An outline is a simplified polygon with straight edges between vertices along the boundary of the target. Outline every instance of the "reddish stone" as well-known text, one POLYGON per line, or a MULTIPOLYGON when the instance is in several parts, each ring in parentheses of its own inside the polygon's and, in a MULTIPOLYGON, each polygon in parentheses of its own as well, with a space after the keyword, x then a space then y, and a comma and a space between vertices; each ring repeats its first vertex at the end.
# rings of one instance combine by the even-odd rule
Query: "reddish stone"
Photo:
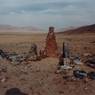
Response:
POLYGON ((45 50, 48 57, 57 57, 58 55, 58 49, 56 41, 56 38, 54 32, 54 27, 49 27, 49 32, 46 39, 46 45, 45 50))

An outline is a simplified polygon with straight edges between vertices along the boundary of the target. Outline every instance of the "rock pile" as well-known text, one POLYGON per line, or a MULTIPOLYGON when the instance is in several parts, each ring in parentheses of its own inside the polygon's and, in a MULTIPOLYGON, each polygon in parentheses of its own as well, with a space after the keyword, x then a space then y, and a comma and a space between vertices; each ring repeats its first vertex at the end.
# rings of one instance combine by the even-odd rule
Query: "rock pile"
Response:
POLYGON ((23 62, 25 59, 24 55, 19 54, 15 53, 11 53, 10 55, 9 53, 9 60, 10 60, 12 64, 17 65, 23 62))
POLYGON ((56 39, 54 32, 54 27, 49 27, 49 32, 46 39, 46 45, 45 50, 48 57, 57 57, 58 55, 58 50, 57 46, 56 39))
POLYGON ((90 53, 89 57, 87 53, 86 61, 83 63, 83 61, 82 61, 80 56, 78 55, 74 56, 76 55, 72 56, 70 55, 70 51, 68 47, 69 46, 65 44, 67 43, 63 43, 63 47, 62 54, 60 54, 59 59, 59 61, 57 70, 56 74, 57 73, 63 74, 63 78, 67 80, 67 77, 71 78, 72 80, 83 79, 86 81, 87 78, 87 80, 90 79, 95 80, 95 71, 88 71, 85 67, 85 63, 86 65, 87 66, 91 67, 95 69, 95 55, 90 56, 92 55, 90 53))

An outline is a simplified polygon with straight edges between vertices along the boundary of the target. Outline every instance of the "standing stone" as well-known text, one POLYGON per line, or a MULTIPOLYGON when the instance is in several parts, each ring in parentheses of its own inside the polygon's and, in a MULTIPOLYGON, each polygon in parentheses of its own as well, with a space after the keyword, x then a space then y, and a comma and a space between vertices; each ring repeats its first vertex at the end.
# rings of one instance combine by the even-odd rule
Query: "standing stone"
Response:
POLYGON ((37 45, 33 43, 31 46, 29 53, 32 55, 37 55, 37 45))
POLYGON ((49 32, 46 39, 46 48, 45 46, 46 53, 48 57, 57 57, 58 55, 58 50, 57 46, 56 39, 54 32, 54 27, 49 27, 49 32))
POLYGON ((31 46, 28 56, 28 59, 32 61, 36 61, 38 57, 37 50, 37 45, 33 43, 31 46))

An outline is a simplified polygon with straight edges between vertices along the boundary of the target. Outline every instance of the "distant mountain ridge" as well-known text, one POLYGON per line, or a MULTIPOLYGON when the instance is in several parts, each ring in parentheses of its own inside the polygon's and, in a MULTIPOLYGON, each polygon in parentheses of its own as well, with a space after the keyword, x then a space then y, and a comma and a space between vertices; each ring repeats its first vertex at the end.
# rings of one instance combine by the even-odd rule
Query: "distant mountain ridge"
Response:
POLYGON ((70 34, 78 34, 91 33, 95 33, 95 24, 91 24, 93 25, 82 26, 77 28, 64 31, 59 32, 59 33, 70 34))
POLYGON ((43 29, 38 28, 36 27, 30 26, 20 27, 8 25, 0 25, 0 32, 43 32, 43 29))

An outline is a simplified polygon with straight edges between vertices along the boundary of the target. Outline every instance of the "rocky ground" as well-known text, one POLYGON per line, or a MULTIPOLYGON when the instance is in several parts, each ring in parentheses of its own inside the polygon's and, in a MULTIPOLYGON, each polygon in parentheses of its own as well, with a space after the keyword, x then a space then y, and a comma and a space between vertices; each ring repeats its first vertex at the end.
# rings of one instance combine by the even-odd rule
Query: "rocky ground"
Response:
POLYGON ((95 81, 93 80, 86 80, 88 81, 80 80, 65 80, 61 74, 57 74, 56 72, 58 60, 56 59, 51 58, 47 58, 37 62, 32 62, 24 64, 16 65, 16 66, 7 62, 5 61, 7 60, 0 61, 0 93, 1 95, 5 95, 5 92, 10 88, 19 88, 23 93, 27 93, 29 95, 94 95, 95 93, 95 81))
MULTIPOLYGON (((95 81, 93 80, 67 80, 63 79, 63 75, 62 74, 58 74, 56 73, 58 61, 58 58, 45 58, 40 61, 34 62, 29 62, 25 64, 16 65, 10 64, 10 62, 3 60, 0 61, 0 95, 5 95, 5 91, 6 93, 7 89, 14 88, 19 88, 23 93, 27 93, 29 95, 95 95, 95 81)), ((14 52, 21 53, 28 52, 30 48, 32 42, 36 43, 38 47, 39 48, 43 48, 45 44, 45 41, 46 35, 44 36, 40 35, 0 35, 0 48, 6 51, 10 52, 14 52)), ((57 35, 57 41, 59 50, 62 50, 62 43, 65 41, 69 42, 71 46, 72 50, 72 51, 74 54, 78 54, 80 55, 86 53, 91 53, 95 54, 95 35, 74 35, 68 36, 61 34, 62 35, 57 35)), ((87 70, 90 68, 86 68, 87 70)))

